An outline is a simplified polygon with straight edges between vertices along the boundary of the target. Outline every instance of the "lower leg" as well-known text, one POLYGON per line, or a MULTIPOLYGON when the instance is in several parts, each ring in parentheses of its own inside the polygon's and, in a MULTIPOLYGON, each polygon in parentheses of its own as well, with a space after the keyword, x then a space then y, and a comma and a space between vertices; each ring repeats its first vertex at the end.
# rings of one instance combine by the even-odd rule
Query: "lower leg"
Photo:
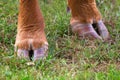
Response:
POLYGON ((28 56, 31 55, 30 51, 33 51, 33 59, 34 61, 39 59, 43 57, 44 56, 46 56, 46 53, 48 48, 48 44, 46 38, 46 36, 44 30, 44 20, 42 16, 41 12, 39 8, 38 1, 36 0, 20 0, 20 9, 18 19, 17 37, 16 38, 15 46, 17 49, 18 58, 19 57, 26 58, 30 57, 28 56))
POLYGON ((72 29, 73 32, 78 34, 79 35, 90 38, 97 39, 102 39, 107 40, 109 37, 109 33, 107 29, 103 23, 102 20, 101 15, 99 11, 96 6, 95 0, 68 0, 68 5, 71 11, 72 16, 70 22, 72 29), (94 29, 92 25, 93 23, 97 23, 97 24, 96 28, 97 27, 100 34, 101 35, 97 34, 97 33, 94 29), (77 25, 74 25, 75 24, 77 25))

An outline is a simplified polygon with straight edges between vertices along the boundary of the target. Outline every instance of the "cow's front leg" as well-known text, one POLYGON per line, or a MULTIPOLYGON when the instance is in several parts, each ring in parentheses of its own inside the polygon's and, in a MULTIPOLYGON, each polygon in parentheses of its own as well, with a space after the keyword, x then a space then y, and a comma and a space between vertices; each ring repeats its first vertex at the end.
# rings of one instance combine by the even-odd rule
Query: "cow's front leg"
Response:
POLYGON ((97 9, 95 0, 68 0, 68 5, 71 11, 71 15, 72 14, 70 22, 71 26, 73 32, 79 34, 77 35, 84 38, 95 39, 100 39, 100 40, 104 39, 104 40, 108 39, 109 35, 109 33, 107 29, 103 23, 102 20, 101 15, 98 9, 97 9), (95 30, 93 26, 94 23, 98 24, 97 25, 96 27, 98 28, 98 34, 95 30))
POLYGON ((19 10, 18 23, 17 34, 16 39, 15 46, 17 49, 17 53, 18 57, 23 58, 31 59, 29 58, 33 57, 34 62, 35 61, 46 56, 47 56, 48 42, 47 44, 46 36, 44 30, 44 26, 45 26, 43 17, 42 16, 41 12, 39 8, 38 1, 36 0, 20 0, 20 6, 19 10))

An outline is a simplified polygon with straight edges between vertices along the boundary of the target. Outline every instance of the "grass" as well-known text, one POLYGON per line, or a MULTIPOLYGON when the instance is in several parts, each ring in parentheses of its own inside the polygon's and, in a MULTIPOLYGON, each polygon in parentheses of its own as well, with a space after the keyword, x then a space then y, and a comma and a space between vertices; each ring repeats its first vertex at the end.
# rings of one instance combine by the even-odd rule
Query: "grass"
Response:
POLYGON ((49 44, 49 55, 46 59, 42 61, 36 62, 35 66, 27 66, 25 60, 19 60, 14 54, 14 45, 16 33, 17 25, 18 5, 19 5, 18 0, 0 0, 0 80, 120 80, 120 26, 120 9, 119 4, 120 6, 120 1, 116 0, 97 0, 98 4, 98 6, 103 16, 103 19, 110 32, 113 42, 111 43, 105 43, 99 42, 97 41, 93 42, 86 40, 80 40, 74 35, 69 31, 69 27, 70 14, 66 12, 66 1, 62 0, 41 0, 40 4, 45 20, 46 25, 46 29, 45 29, 47 37, 49 44))

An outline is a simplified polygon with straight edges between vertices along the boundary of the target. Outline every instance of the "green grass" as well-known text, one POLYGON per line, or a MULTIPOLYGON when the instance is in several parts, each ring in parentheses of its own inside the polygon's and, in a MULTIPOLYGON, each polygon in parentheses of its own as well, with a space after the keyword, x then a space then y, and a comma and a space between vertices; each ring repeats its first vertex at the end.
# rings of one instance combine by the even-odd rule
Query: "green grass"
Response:
POLYGON ((119 4, 120 6, 120 1, 116 0, 97 0, 98 4, 98 5, 103 16, 103 19, 110 32, 113 42, 111 43, 104 43, 96 41, 95 42, 91 42, 87 40, 79 40, 75 35, 71 34, 71 33, 68 26, 69 26, 70 14, 66 12, 66 1, 64 0, 41 0, 40 4, 44 18, 45 18, 46 27, 45 29, 47 37, 49 44, 49 55, 46 59, 42 61, 36 62, 35 66, 27 66, 25 60, 18 60, 14 54, 14 45, 16 33, 17 25, 18 5, 19 5, 18 0, 0 0, 0 80, 120 80, 120 9, 119 4))

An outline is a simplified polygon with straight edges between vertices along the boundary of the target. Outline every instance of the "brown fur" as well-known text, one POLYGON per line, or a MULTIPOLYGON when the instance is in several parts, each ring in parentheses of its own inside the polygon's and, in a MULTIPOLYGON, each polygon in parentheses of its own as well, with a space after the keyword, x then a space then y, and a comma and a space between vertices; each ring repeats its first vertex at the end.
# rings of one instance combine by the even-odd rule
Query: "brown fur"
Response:
POLYGON ((39 48, 46 43, 47 43, 46 37, 44 31, 44 26, 45 26, 43 17, 39 8, 38 1, 36 0, 20 0, 19 14, 18 19, 18 28, 17 32, 18 32, 17 34, 15 46, 20 49, 28 49, 26 50, 33 48, 31 49, 35 49, 39 48))
POLYGON ((79 22, 84 24, 85 23, 91 23, 96 22, 100 20, 101 20, 101 15, 98 9, 97 9, 95 0, 68 0, 68 6, 70 7, 72 15, 71 22, 71 24, 75 22, 79 22))

